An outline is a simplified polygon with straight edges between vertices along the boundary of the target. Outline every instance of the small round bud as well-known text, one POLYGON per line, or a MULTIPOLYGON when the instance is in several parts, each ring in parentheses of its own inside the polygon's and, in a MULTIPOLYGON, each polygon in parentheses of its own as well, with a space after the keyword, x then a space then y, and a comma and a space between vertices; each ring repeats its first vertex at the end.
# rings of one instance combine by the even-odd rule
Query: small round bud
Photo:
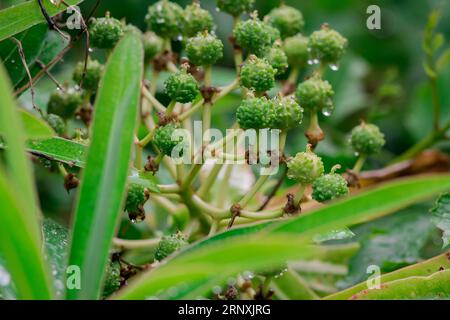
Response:
POLYGON ((325 202, 343 197, 348 195, 349 191, 348 184, 346 180, 339 174, 335 173, 336 168, 337 170, 341 166, 337 166, 332 169, 331 173, 322 176, 315 180, 313 184, 313 191, 312 195, 313 199, 319 202, 325 202))
POLYGON ((183 33, 188 37, 194 37, 197 33, 205 31, 212 31, 214 24, 213 18, 210 13, 206 10, 202 9, 198 3, 194 3, 187 6, 184 11, 184 24, 183 33))
POLYGON ((54 114, 59 116, 64 119, 67 119, 72 117, 77 109, 79 107, 83 104, 83 100, 82 93, 78 90, 71 88, 63 90, 57 90, 51 94, 47 107, 47 112, 50 114, 54 114))
POLYGON ((172 73, 165 82, 165 93, 173 100, 180 103, 187 103, 191 102, 196 98, 199 93, 199 89, 198 84, 195 78, 184 69, 176 73, 172 73))
POLYGON ((309 54, 308 49, 308 38, 300 34, 285 39, 283 49, 288 59, 289 64, 293 67, 302 67, 306 65, 308 61, 309 54))
POLYGON ((145 61, 149 61, 155 58, 157 54, 161 53, 163 49, 163 40, 153 32, 149 31, 142 35, 143 46, 144 46, 145 61))
POLYGON ((257 58, 256 56, 250 56, 248 60, 245 63, 241 70, 240 79, 241 83, 245 88, 256 91, 257 93, 261 93, 267 91, 271 89, 275 86, 275 77, 276 71, 266 60, 257 58))
POLYGON ((357 153, 365 155, 369 155, 378 153, 385 144, 385 136, 376 125, 363 123, 352 130, 351 137, 350 141, 354 149, 357 153))
POLYGON ((281 48, 277 47, 272 47, 268 49, 267 49, 263 56, 272 67, 276 70, 277 74, 277 75, 281 75, 285 73, 288 67, 288 61, 287 57, 285 53, 281 48))
POLYGON ((163 260, 175 252, 188 245, 183 234, 179 233, 176 234, 168 236, 163 236, 156 250, 155 254, 155 258, 158 262, 163 260))
POLYGON ((197 66, 208 66, 213 64, 223 57, 223 51, 224 47, 222 41, 215 36, 210 33, 206 32, 200 32, 194 38, 189 38, 186 46, 186 50, 187 56, 190 62, 197 66))
POLYGON ((253 98, 243 100, 237 110, 237 119, 239 124, 241 128, 245 130, 250 129, 259 129, 268 128, 267 114, 272 107, 272 102, 265 97, 257 98, 253 98))
POLYGON ((110 296, 119 289, 120 289, 121 281, 121 269, 120 262, 118 261, 111 261, 107 266, 105 273, 105 280, 103 286, 103 297, 106 298, 110 296))
POLYGON ((334 108, 332 97, 334 96, 334 92, 329 82, 325 81, 318 77, 315 76, 299 84, 296 93, 297 100, 304 109, 309 111, 316 112, 320 111, 324 113, 331 113, 334 108))
POLYGON ((64 134, 66 130, 66 125, 64 121, 60 116, 53 114, 52 115, 51 113, 46 116, 46 120, 47 122, 54 131, 60 136, 64 134))
POLYGON ((222 11, 226 12, 236 17, 242 14, 243 13, 250 12, 253 6, 254 2, 254 0, 218 0, 217 3, 218 8, 222 11))
POLYGON ((142 35, 142 31, 136 26, 132 24, 127 24, 124 28, 124 34, 131 33, 136 33, 138 35, 142 35))
POLYGON ((303 185, 307 185, 312 183, 318 178, 322 176, 324 172, 324 166, 322 161, 320 157, 313 153, 309 144, 306 152, 299 153, 292 159, 287 163, 288 169, 288 175, 289 179, 293 179, 297 181, 303 185))
POLYGON ((274 27, 278 29, 283 39, 293 36, 298 33, 301 32, 304 26, 304 20, 303 16, 301 12, 295 8, 285 5, 280 7, 273 9, 266 17, 269 23, 274 27))
POLYGON ((174 148, 184 141, 181 136, 176 139, 172 137, 175 130, 179 127, 171 123, 167 124, 167 125, 157 128, 154 137, 154 143, 162 153, 170 157, 174 148))
POLYGON ((342 36, 342 35, 325 24, 322 26, 321 30, 312 33, 309 39, 308 47, 310 51, 311 58, 316 59, 322 63, 337 64, 343 55, 348 44, 348 40, 342 36))
POLYGON ((89 31, 90 41, 93 47, 104 49, 109 49, 113 48, 124 34, 124 28, 122 22, 114 18, 108 16, 101 18, 94 18, 91 23, 89 27, 89 31))
POLYGON ((183 10, 178 4, 165 0, 161 0, 152 5, 148 9, 148 13, 146 16, 146 20, 149 30, 153 31, 159 36, 163 38, 168 39, 178 36, 181 33, 183 17, 183 10))
POLYGON ((85 62, 79 62, 76 66, 73 75, 73 80, 79 84, 81 81, 82 88, 93 93, 97 91, 100 80, 102 76, 104 67, 96 60, 91 60, 89 59, 85 70, 85 62), (84 79, 83 76, 84 71, 85 72, 84 79))
POLYGON ((143 206, 148 199, 145 188, 143 186, 136 184, 130 184, 128 187, 128 191, 126 200, 125 209, 128 213, 133 213, 138 212, 142 210, 143 206))
POLYGON ((273 129, 287 130, 296 128, 302 123, 303 119, 303 110, 293 97, 276 97, 272 102, 272 106, 266 116, 270 128, 273 129))
POLYGON ((263 52, 266 48, 271 46, 279 35, 275 29, 266 23, 260 20, 255 17, 255 18, 244 21, 239 22, 236 26, 233 31, 233 35, 236 39, 236 43, 244 49, 251 53, 257 54, 263 52))

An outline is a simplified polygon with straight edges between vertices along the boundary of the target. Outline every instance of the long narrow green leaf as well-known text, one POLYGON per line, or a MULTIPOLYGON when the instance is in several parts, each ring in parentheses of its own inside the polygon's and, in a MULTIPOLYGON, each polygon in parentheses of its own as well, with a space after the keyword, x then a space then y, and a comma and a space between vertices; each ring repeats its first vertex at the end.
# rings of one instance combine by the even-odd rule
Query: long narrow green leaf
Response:
POLYGON ((77 265, 81 271, 81 289, 68 291, 67 296, 71 299, 95 299, 99 297, 105 268, 112 240, 122 208, 125 191, 133 141, 133 133, 136 126, 139 104, 141 83, 143 75, 143 51, 141 41, 137 35, 130 33, 122 39, 110 57, 106 67, 104 77, 101 82, 95 108, 92 142, 88 154, 86 167, 83 174, 82 183, 75 217, 70 257, 70 265, 77 265))
MULTIPOLYGON (((38 4, 38 1, 35 0, 16 5, 0 11, 0 41, 4 40, 37 24, 45 21, 45 19, 38 4)), ((66 10, 68 8, 64 5, 57 6, 48 0, 44 0, 43 3, 50 16, 54 16, 66 10)), ((69 5, 76 5, 82 2, 84 0, 66 0, 65 2, 69 5)))
POLYGON ((4 68, 0 64, 0 95, 1 99, 0 118, 0 126, 2 130, 2 137, 8 146, 5 156, 5 166, 0 165, 0 173, 2 181, 0 205, 0 253, 5 259, 8 270, 12 274, 13 280, 17 287, 18 297, 26 299, 50 299, 52 295, 49 278, 41 250, 40 213, 37 203, 37 198, 34 188, 31 166, 25 154, 25 136, 23 128, 12 93, 12 88, 6 76, 4 68))

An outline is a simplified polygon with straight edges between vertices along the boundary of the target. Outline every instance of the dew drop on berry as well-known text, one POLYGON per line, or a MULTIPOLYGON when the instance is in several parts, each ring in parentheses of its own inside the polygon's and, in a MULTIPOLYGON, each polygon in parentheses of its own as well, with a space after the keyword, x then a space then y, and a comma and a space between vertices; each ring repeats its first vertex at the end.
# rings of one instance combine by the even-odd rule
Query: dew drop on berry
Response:
POLYGON ((339 69, 339 65, 335 64, 331 64, 330 67, 331 70, 334 71, 338 71, 339 69))

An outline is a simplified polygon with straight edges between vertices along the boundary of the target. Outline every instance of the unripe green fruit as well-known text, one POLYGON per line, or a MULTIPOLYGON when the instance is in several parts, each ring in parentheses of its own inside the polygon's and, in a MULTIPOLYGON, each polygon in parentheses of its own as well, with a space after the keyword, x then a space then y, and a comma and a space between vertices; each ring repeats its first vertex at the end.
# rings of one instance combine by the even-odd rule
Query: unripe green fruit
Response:
POLYGON ((195 78, 185 70, 182 70, 176 73, 172 73, 165 82, 165 93, 173 100, 177 102, 183 103, 187 103, 191 102, 196 98, 199 93, 199 89, 198 84, 195 78))
POLYGON ((293 97, 276 97, 272 102, 272 106, 267 115, 266 116, 269 123, 269 127, 272 129, 289 130, 298 127, 302 123, 303 117, 303 110, 293 97))
POLYGON ((149 31, 142 35, 143 46, 144 46, 145 61, 149 61, 155 58, 157 54, 161 53, 163 50, 163 40, 153 32, 149 31))
POLYGON ((161 241, 160 241, 155 253, 155 258, 158 262, 163 260, 175 252, 188 245, 188 244, 185 239, 185 236, 180 233, 176 234, 162 237, 161 241))
POLYGON ((259 129, 268 128, 267 114, 272 107, 272 102, 265 97, 259 98, 252 98, 243 100, 237 110, 237 119, 239 124, 241 128, 245 130, 250 129, 259 129))
POLYGON ((136 33, 138 35, 142 35, 142 31, 136 26, 132 24, 128 24, 124 27, 124 31, 125 35, 127 33, 136 33))
POLYGON ((212 31, 214 24, 213 18, 210 13, 206 10, 202 9, 198 3, 194 3, 187 6, 184 11, 184 24, 183 33, 188 37, 194 37, 197 33, 205 31, 212 31))
POLYGON ((334 96, 334 92, 329 82, 325 81, 320 78, 315 76, 299 84, 296 92, 296 96, 298 101, 302 107, 306 110, 315 112, 320 111, 327 114, 332 112, 334 108, 332 97, 334 96))
POLYGON ((89 33, 91 45, 94 47, 102 49, 109 49, 113 48, 124 34, 124 28, 122 22, 114 18, 108 17, 104 17, 102 18, 94 18, 91 23, 89 27, 89 33))
POLYGON ((64 134, 66 130, 66 125, 62 118, 60 116, 53 114, 49 114, 46 116, 46 120, 47 122, 54 131, 60 136, 64 134))
POLYGON ((289 179, 292 179, 297 181, 303 185, 307 185, 313 183, 317 179, 323 175, 324 171, 324 166, 322 161, 320 157, 319 157, 311 151, 310 146, 308 146, 307 151, 299 153, 292 159, 287 163, 288 169, 288 175, 289 179))
POLYGON ((253 6, 254 2, 254 0, 218 0, 217 5, 220 10, 230 14, 237 17, 243 13, 250 12, 253 6))
POLYGON ((256 56, 251 56, 245 63, 241 70, 240 79, 242 85, 247 89, 254 90, 259 93, 267 91, 271 89, 275 86, 275 77, 276 71, 266 60, 257 58, 256 56))
POLYGON ((313 191, 312 195, 313 199, 319 202, 325 202, 343 197, 349 194, 348 182, 339 174, 335 173, 333 169, 332 172, 316 179, 313 184, 313 191))
POLYGON ((308 47, 308 43, 309 39, 301 34, 299 34, 285 39, 283 49, 288 59, 289 64, 293 67, 302 67, 306 65, 308 61, 309 56, 308 47))
POLYGON ((50 114, 54 114, 59 116, 64 119, 68 119, 72 117, 77 109, 79 107, 83 104, 83 100, 81 91, 71 88, 64 90, 57 90, 51 94, 47 107, 47 112, 50 114))
POLYGON ((324 25, 319 31, 312 33, 309 39, 308 47, 310 51, 311 58, 318 61, 322 63, 337 64, 343 55, 348 44, 348 40, 335 30, 331 29, 328 25, 324 25))
POLYGON ((367 155, 378 153, 385 144, 385 136, 376 125, 363 123, 352 130, 351 139, 351 143, 355 151, 360 154, 367 155))
POLYGON ((172 139, 172 136, 175 130, 179 127, 171 123, 164 126, 157 128, 154 137, 154 143, 162 153, 170 157, 174 148, 183 141, 182 136, 178 139, 172 139))
POLYGON ((105 273, 106 277, 105 278, 103 289, 103 297, 106 298, 110 296, 120 288, 121 282, 121 269, 120 262, 118 261, 111 261, 107 266, 105 273))
POLYGON ((168 39, 175 37, 181 34, 182 25, 183 17, 183 9, 177 4, 169 1, 161 0, 152 5, 148 9, 148 13, 146 16, 146 20, 149 30, 153 31, 159 36, 163 38, 168 39))
POLYGON ((82 88, 93 93, 97 91, 99 83, 103 73, 104 68, 102 64, 101 64, 96 60, 88 60, 86 68, 86 72, 83 80, 83 74, 85 66, 85 62, 79 62, 76 66, 73 75, 73 80, 79 84, 81 81, 82 88))
POLYGON ((236 26, 233 31, 233 35, 236 39, 236 43, 244 49, 251 53, 258 54, 263 52, 266 48, 271 46, 279 35, 275 29, 266 23, 256 18, 255 18, 239 22, 236 26))
POLYGON ((208 66, 213 64, 223 57, 223 51, 224 47, 222 41, 215 36, 210 33, 206 32, 200 32, 194 38, 189 38, 186 46, 186 50, 187 56, 190 62, 197 66, 208 66))
POLYGON ((301 12, 295 8, 285 5, 280 7, 273 9, 266 17, 269 23, 273 26, 278 29, 283 39, 293 36, 298 33, 301 32, 304 26, 304 20, 303 16, 301 12))
POLYGON ((140 185, 136 184, 130 184, 128 187, 128 191, 126 200, 125 209, 128 213, 134 213, 139 212, 147 200, 146 192, 144 187, 140 185))
POLYGON ((289 65, 288 66, 288 61, 287 57, 285 53, 281 48, 277 47, 273 47, 266 50, 266 51, 263 57, 264 57, 271 66, 276 70, 277 74, 277 75, 281 75, 285 73, 289 65))

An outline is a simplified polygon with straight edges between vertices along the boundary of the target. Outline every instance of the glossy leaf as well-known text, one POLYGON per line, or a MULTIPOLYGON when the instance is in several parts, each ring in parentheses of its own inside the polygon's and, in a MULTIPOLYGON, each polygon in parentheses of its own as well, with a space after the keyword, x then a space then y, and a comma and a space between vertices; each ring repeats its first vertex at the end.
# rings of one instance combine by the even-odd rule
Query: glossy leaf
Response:
POLYGON ((79 266, 81 271, 81 290, 68 290, 68 299, 94 299, 99 298, 110 247, 122 209, 133 142, 133 134, 137 121, 141 84, 143 73, 143 51, 140 39, 135 33, 130 33, 121 40, 109 58, 96 100, 91 144, 88 152, 86 168, 83 173, 78 203, 74 222, 70 258, 70 264, 79 266))
POLYGON ((27 145, 27 150, 34 154, 43 156, 47 158, 71 165, 71 166, 84 167, 88 146, 77 142, 57 137, 43 140, 28 141, 27 145))
POLYGON ((447 247, 450 243, 450 193, 446 193, 441 195, 431 212, 433 216, 432 219, 433 223, 443 232, 442 236, 443 242, 443 247, 447 247))
MULTIPOLYGON (((53 129, 45 122, 34 115, 24 110, 20 110, 19 113, 25 133, 26 140, 34 140, 45 139, 50 138, 55 135, 53 129)), ((0 136, 3 131, 0 127, 0 136)))

